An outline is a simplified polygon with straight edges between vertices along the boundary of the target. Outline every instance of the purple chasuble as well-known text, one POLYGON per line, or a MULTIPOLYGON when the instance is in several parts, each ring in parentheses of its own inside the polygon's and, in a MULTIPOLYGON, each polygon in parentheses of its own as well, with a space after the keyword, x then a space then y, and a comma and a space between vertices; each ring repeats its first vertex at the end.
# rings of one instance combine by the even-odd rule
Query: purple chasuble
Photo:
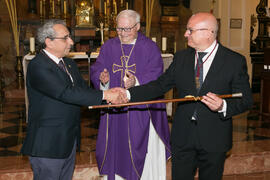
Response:
MULTIPOLYGON (((109 109, 108 110, 104 109, 101 112, 101 116, 96 147, 96 157, 99 169, 101 175, 108 175, 108 180, 114 180, 115 174, 116 174, 128 180, 135 180, 141 177, 147 152, 149 132, 150 122, 150 117, 152 120, 153 126, 166 147, 166 158, 170 158, 170 148, 169 141, 170 137, 165 104, 154 104, 152 105, 144 105, 121 108, 109 109)), ((99 74, 106 68, 110 75, 110 88, 115 87, 124 87, 123 78, 125 74, 125 70, 127 70, 136 76, 141 86, 142 85, 156 79, 163 73, 163 61, 159 49, 155 43, 140 33, 138 33, 138 37, 134 49, 132 44, 123 44, 123 49, 125 56, 129 56, 131 49, 132 51, 129 59, 127 62, 122 54, 120 41, 118 37, 108 40, 102 47, 98 58, 95 64, 91 68, 91 79, 96 89, 100 88, 99 74)))

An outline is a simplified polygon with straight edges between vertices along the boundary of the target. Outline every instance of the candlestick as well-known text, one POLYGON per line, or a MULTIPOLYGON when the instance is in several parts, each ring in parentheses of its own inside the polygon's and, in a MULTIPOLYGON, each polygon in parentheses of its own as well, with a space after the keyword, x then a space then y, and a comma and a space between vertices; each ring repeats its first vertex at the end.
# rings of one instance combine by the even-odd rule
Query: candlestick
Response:
POLYGON ((56 16, 55 15, 54 2, 54 0, 52 2, 52 17, 56 16))
POLYGON ((66 1, 64 1, 64 6, 63 4, 64 8, 64 16, 66 16, 67 12, 66 1))
POLYGON ((115 14, 117 14, 117 6, 116 2, 114 2, 115 14))
POLYGON ((40 0, 40 16, 42 16, 42 0, 40 0))
POLYGON ((45 11, 46 4, 46 0, 41 0, 42 4, 41 8, 42 10, 41 22, 43 23, 46 16, 46 9, 45 11))
POLYGON ((34 54, 35 52, 35 38, 34 37, 30 37, 30 54, 34 54))
POLYGON ((166 52, 167 38, 166 37, 162 37, 162 52, 166 52))
POLYGON ((156 43, 156 37, 152 37, 152 41, 156 43))
POLYGON ((104 15, 106 16, 107 7, 107 3, 105 1, 104 3, 104 15))
POLYGON ((61 17, 62 12, 61 11, 61 1, 59 0, 57 0, 56 5, 56 15, 57 13, 56 17, 60 19, 61 17))
POLYGON ((126 2, 126 9, 128 9, 128 2, 126 2))

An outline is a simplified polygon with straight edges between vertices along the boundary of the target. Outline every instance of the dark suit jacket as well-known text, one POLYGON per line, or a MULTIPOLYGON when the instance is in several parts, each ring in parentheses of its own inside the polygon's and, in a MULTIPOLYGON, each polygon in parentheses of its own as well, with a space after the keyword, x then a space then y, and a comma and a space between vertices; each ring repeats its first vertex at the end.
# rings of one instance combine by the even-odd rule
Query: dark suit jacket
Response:
POLYGON ((183 98, 187 95, 200 96, 205 95, 210 92, 221 94, 243 93, 243 98, 226 99, 227 105, 227 110, 225 118, 222 113, 214 112, 201 102, 189 102, 179 103, 174 117, 171 135, 171 143, 180 147, 186 144, 190 132, 191 124, 190 122, 195 109, 197 108, 198 121, 197 125, 198 127, 199 139, 203 148, 209 152, 224 152, 228 150, 232 147, 232 116, 243 112, 252 107, 252 95, 249 83, 249 78, 247 72, 247 67, 245 58, 241 55, 226 48, 219 44, 219 47, 203 84, 199 92, 197 92, 195 85, 194 62, 195 54, 195 50, 190 48, 176 53, 173 62, 165 73, 159 77, 157 81, 153 81, 146 85, 132 88, 130 89, 131 97, 131 101, 139 101, 151 99, 159 96, 163 94, 173 87, 176 87, 178 92, 179 98, 183 98))
POLYGON ((87 105, 101 104, 102 100, 102 91, 94 90, 88 87, 82 78, 75 62, 68 58, 64 58, 65 63, 74 81, 73 84, 67 73, 60 69, 56 63, 52 60, 43 52, 41 52, 29 63, 27 73, 26 81, 29 100, 28 122, 27 133, 21 152, 26 155, 51 158, 64 158, 68 157, 72 150, 76 138, 79 145, 80 139, 80 106, 82 105, 89 106, 87 105))

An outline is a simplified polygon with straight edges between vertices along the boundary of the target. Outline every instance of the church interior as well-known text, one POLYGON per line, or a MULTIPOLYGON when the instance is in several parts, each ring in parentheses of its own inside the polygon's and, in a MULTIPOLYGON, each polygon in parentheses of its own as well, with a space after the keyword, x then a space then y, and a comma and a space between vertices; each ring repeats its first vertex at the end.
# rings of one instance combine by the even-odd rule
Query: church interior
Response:
MULTIPOLYGON (((223 45, 245 56, 247 62, 251 88, 253 93, 254 103, 252 110, 233 117, 233 147, 226 158, 223 180, 270 180, 270 174, 270 35, 270 0, 229 0, 225 1, 219 0, 27 0, 0 0, 0 129, 0 180, 29 180, 33 177, 28 158, 19 152, 26 134, 27 118, 27 98, 24 81, 27 64, 41 48, 35 40, 37 30, 47 19, 64 19, 67 25, 74 43, 71 56, 78 65, 81 73, 90 86, 89 75, 89 67, 94 63, 102 44, 111 38, 117 36, 115 18, 120 11, 126 9, 133 9, 141 15, 141 32, 158 44, 165 64, 172 60, 174 53, 187 47, 187 43, 184 35, 189 17, 196 12, 212 12, 218 20, 219 26, 218 41, 223 45)), ((99 110, 90 110, 86 107, 81 107, 81 114, 81 151, 76 154, 76 165, 73 180, 100 180, 95 155, 95 148, 99 122, 99 110)), ((168 123, 171 125, 176 103, 168 105, 168 123)), ((167 180, 171 179, 171 164, 170 159, 167 163, 167 180)), ((172 99, 175 93, 173 89, 165 96, 172 99)))

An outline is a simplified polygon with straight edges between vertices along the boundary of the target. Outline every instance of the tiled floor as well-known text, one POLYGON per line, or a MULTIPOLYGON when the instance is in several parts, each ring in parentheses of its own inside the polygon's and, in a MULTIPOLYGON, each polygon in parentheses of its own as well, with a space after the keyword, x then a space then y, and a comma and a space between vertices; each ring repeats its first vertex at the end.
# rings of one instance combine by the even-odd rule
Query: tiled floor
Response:
MULTIPOLYGON (((26 133, 26 126, 23 100, 22 102, 4 103, 0 104, 0 172, 17 172, 30 171, 30 166, 27 157, 21 155, 19 151, 26 133)), ((230 153, 232 157, 239 158, 241 156, 268 156, 270 160, 270 118, 268 118, 259 116, 259 104, 258 102, 254 104, 254 108, 249 112, 236 116, 233 122, 233 136, 234 146, 230 153)), ((89 166, 96 166, 95 155, 94 157, 96 139, 98 131, 99 116, 97 111, 90 111, 86 108, 82 108, 82 121, 81 125, 82 129, 82 140, 81 153, 77 153, 77 166, 83 166, 86 164, 89 166)), ((230 169, 234 168, 234 174, 237 174, 237 168, 230 164, 235 159, 231 158, 230 162, 226 162, 223 180, 270 180, 270 161, 260 161, 260 158, 253 158, 251 173, 242 175, 232 175, 230 169), (264 167, 264 173, 257 173, 259 170, 255 167, 260 166, 262 162, 264 167)), ((244 169, 248 167, 248 162, 242 162, 244 169)), ((257 100, 259 95, 254 95, 257 100)), ((238 162, 237 167, 241 166, 238 162)))

